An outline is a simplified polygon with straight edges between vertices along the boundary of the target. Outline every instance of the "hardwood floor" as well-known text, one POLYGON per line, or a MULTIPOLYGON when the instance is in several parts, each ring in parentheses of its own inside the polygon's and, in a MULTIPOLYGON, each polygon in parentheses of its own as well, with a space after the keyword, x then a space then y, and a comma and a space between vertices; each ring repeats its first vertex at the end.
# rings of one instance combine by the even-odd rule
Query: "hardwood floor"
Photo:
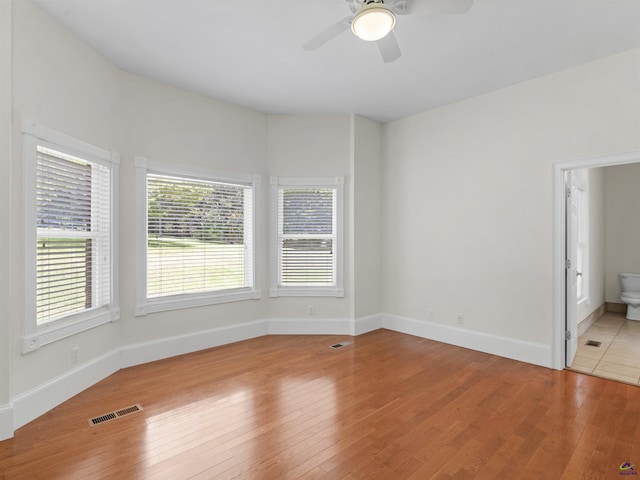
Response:
POLYGON ((354 339, 354 344, 333 351, 328 346, 346 338, 342 336, 269 336, 122 370, 17 431, 14 438, 0 443, 0 479, 215 479, 238 478, 263 479, 465 479, 535 479, 620 479, 620 465, 627 461, 640 464, 640 388, 568 371, 556 371, 381 329, 354 339), (144 411, 90 427, 87 419, 140 402, 144 411))

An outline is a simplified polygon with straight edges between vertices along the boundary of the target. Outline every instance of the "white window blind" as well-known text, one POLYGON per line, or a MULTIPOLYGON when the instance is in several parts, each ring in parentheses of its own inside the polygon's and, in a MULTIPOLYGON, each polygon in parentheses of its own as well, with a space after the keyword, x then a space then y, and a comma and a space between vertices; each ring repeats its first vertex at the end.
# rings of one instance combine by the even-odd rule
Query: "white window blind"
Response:
POLYGON ((36 212, 37 234, 36 265, 36 324, 41 325, 91 309, 106 309, 111 301, 111 184, 111 174, 110 167, 38 145, 36 151, 36 212))
POLYGON ((252 187, 248 185, 225 183, 167 175, 147 174, 147 260, 146 269, 147 299, 179 295, 198 294, 253 286, 253 212, 252 187))
POLYGON ((279 286, 336 286, 336 187, 299 187, 278 187, 278 234, 279 286))

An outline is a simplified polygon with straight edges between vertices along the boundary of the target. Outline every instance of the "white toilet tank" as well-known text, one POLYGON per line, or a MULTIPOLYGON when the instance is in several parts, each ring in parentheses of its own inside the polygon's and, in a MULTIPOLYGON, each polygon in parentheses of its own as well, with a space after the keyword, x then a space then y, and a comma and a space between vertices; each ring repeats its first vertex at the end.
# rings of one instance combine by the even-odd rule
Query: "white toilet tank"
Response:
POLYGON ((621 292, 640 292, 640 273, 619 273, 619 278, 620 282, 621 292))

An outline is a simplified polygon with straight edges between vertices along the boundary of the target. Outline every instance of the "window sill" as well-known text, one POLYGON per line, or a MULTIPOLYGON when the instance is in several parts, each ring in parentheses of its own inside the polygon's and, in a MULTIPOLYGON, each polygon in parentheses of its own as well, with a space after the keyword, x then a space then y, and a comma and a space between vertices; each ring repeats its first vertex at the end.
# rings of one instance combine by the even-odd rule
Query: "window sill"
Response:
POLYGON ((344 296, 344 289, 319 287, 282 287, 270 290, 270 297, 274 298, 279 297, 292 296, 303 297, 314 297, 319 296, 343 298, 344 296))
POLYGON ((101 325, 119 320, 120 316, 120 309, 107 310, 92 314, 76 320, 54 322, 48 325, 40 326, 35 334, 27 335, 22 338, 22 353, 26 354, 34 351, 45 345, 90 329, 101 325))
POLYGON ((152 313, 175 310, 240 301, 260 299, 261 295, 259 290, 241 289, 236 291, 213 294, 191 295, 177 295, 169 297, 162 297, 151 299, 147 299, 146 303, 138 304, 135 309, 135 316, 143 316, 152 313))

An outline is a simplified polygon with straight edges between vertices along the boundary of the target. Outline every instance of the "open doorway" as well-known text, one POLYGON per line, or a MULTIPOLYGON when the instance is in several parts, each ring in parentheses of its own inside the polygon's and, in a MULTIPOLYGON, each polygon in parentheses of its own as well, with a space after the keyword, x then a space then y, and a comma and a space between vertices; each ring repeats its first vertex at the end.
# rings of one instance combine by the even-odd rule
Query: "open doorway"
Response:
MULTIPOLYGON (((607 313, 605 295, 609 300, 616 295, 610 287, 617 279, 617 272, 622 266, 612 265, 610 270, 615 270, 615 275, 611 272, 607 272, 607 278, 598 286, 598 276, 604 276, 602 265, 595 265, 596 288, 602 291, 602 295, 589 295, 589 283, 588 278, 590 274, 589 259, 585 252, 583 243, 585 231, 584 218, 580 221, 580 209, 584 207, 585 196, 580 193, 586 191, 585 182, 589 172, 593 172, 594 176, 602 175, 603 168, 631 164, 640 164, 640 151, 555 162, 554 164, 554 257, 553 261, 554 285, 554 367, 560 369, 570 366, 575 360, 576 353, 583 355, 586 347, 580 343, 585 339, 580 337, 590 325, 587 321, 578 332, 578 320, 585 320, 585 311, 591 318, 587 319, 592 323, 599 318, 603 318, 603 326, 607 321, 619 329, 625 323, 624 314, 617 312, 611 314, 607 313)), ((595 359, 598 347, 593 347, 593 351, 587 349, 587 353, 595 359)), ((585 366, 581 371, 598 374, 587 370, 584 358, 580 355, 579 359, 585 366)), ((606 347, 602 352, 608 348, 611 339, 600 340, 606 347)))

